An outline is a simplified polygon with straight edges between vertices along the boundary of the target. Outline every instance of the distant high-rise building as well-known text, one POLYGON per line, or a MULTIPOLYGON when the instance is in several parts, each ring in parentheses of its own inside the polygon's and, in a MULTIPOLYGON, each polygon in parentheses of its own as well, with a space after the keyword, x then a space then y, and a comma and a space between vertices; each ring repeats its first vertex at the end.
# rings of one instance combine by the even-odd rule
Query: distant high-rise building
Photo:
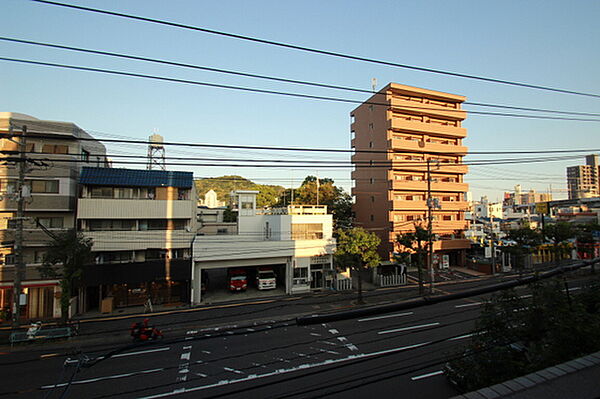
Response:
POLYGON ((586 156, 586 165, 582 165, 567 167, 567 182, 569 199, 574 199, 594 197, 600 196, 600 166, 598 154, 593 154, 586 156))
POLYGON ((539 193, 532 189, 528 190, 530 191, 523 192, 520 183, 515 186, 514 192, 504 192, 504 200, 503 202, 504 206, 513 206, 520 205, 533 204, 539 202, 545 202, 552 201, 552 193, 539 193))
POLYGON ((468 223, 464 218, 468 205, 464 198, 469 186, 462 180, 468 168, 462 161, 468 149, 461 144, 467 132, 461 125, 467 114, 460 106, 467 99, 462 96, 397 84, 390 83, 351 113, 352 146, 357 150, 352 159, 355 169, 352 175, 354 186, 352 192, 356 200, 354 207, 357 225, 377 234, 382 239, 381 254, 384 259, 390 259, 399 247, 395 242, 397 234, 415 231, 415 225, 428 226, 428 178, 430 173, 431 201, 437 206, 433 214, 433 232, 439 238, 434 242, 435 259, 449 266, 464 264, 465 250, 470 247, 470 242, 463 237, 468 223))

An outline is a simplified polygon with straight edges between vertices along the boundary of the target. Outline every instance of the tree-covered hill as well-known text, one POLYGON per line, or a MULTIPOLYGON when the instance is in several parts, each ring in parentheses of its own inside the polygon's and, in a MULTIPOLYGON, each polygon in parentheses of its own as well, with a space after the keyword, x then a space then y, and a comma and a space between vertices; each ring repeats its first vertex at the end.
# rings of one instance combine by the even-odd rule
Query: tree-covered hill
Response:
POLYGON ((257 184, 243 177, 234 175, 224 176, 211 178, 207 178, 195 180, 196 187, 199 198, 203 199, 206 192, 212 189, 217 193, 218 200, 228 203, 230 199, 230 192, 236 190, 255 190, 259 191, 257 198, 257 207, 267 207, 272 206, 278 202, 280 196, 284 191, 284 187, 275 185, 265 185, 257 184))

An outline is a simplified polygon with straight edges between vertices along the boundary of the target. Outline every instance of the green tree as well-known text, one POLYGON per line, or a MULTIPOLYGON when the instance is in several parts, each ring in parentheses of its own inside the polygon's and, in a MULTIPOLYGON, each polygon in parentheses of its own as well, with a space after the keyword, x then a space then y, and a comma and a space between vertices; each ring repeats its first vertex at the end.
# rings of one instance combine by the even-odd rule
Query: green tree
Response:
POLYGON ((232 210, 230 206, 226 206, 228 207, 224 210, 223 217, 223 222, 228 223, 233 223, 237 222, 238 213, 232 210))
POLYGON ((598 281, 575 296, 566 290, 562 280, 555 279, 542 283, 538 282, 530 286, 532 297, 527 299, 519 297, 514 290, 507 290, 493 296, 485 306, 476 324, 471 343, 454 354, 446 369, 450 378, 466 391, 482 388, 557 364, 600 349, 600 296, 597 291, 598 281))
POLYGON ((543 233, 552 243, 553 249, 552 251, 555 264, 558 264, 563 255, 568 248, 566 246, 566 241, 572 238, 574 238, 576 233, 571 224, 564 222, 558 222, 553 224, 549 224, 544 227, 543 233))
POLYGON ((423 293, 423 269, 425 265, 425 261, 427 256, 427 247, 430 237, 428 230, 422 226, 415 224, 415 231, 396 235, 396 242, 400 245, 399 250, 401 260, 408 261, 412 260, 412 254, 416 255, 416 261, 418 273, 419 293, 421 296, 423 293))
POLYGON ((49 278, 60 279, 60 283, 62 291, 61 296, 61 317, 64 322, 68 317, 68 310, 71 298, 76 295, 77 291, 81 286, 83 271, 84 267, 92 262, 93 258, 91 250, 93 244, 91 238, 86 238, 81 234, 72 229, 67 230, 67 231, 57 234, 49 247, 42 266, 39 267, 39 271, 44 278, 49 278))
POLYGON ((503 247, 505 252, 515 255, 516 259, 516 267, 520 268, 524 267, 524 257, 529 254, 538 246, 543 242, 543 236, 539 231, 532 229, 528 226, 523 227, 518 229, 510 230, 507 235, 507 239, 514 241, 517 245, 503 247))
POLYGON ((280 196, 284 190, 283 186, 269 185, 261 185, 253 182, 240 176, 234 175, 228 175, 219 177, 199 179, 195 180, 196 190, 200 198, 203 198, 205 193, 211 189, 217 193, 218 200, 229 203, 231 191, 240 190, 255 190, 259 191, 257 198, 257 207, 270 207, 275 205, 278 201, 280 196))
POLYGON ((292 203, 293 196, 293 203, 297 205, 316 205, 316 204, 328 206, 328 212, 333 214, 334 229, 347 229, 351 227, 353 219, 352 208, 352 197, 342 188, 334 185, 334 179, 326 178, 322 178, 318 179, 318 185, 316 176, 309 175, 304 180, 300 187, 296 189, 285 189, 276 206, 284 206, 292 203))
POLYGON ((337 247, 335 255, 335 260, 338 265, 343 267, 347 267, 356 272, 358 280, 358 295, 357 302, 363 305, 362 284, 362 272, 367 268, 378 266, 380 259, 377 249, 381 241, 375 234, 367 231, 362 228, 353 228, 348 230, 338 229, 336 233, 337 237, 337 247))

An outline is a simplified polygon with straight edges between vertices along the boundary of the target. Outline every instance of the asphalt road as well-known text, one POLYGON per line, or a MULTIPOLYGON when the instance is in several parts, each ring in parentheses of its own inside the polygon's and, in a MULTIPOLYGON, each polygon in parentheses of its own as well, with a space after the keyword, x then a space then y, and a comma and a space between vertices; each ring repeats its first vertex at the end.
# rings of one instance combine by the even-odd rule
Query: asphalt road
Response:
MULTIPOLYGON (((152 320, 167 332, 165 339, 148 344, 131 346, 126 331, 132 320, 124 319, 90 323, 83 328, 84 336, 74 343, 26 347, 0 356, 0 371, 4 377, 0 397, 30 398, 217 398, 349 398, 406 396, 412 398, 446 398, 457 394, 441 372, 445 359, 469 339, 469 334, 480 311, 482 298, 464 299, 401 312, 310 326, 296 326, 291 315, 349 306, 349 297, 328 295, 320 297, 252 304, 159 316, 152 320), (75 349, 82 350, 81 354, 65 354, 75 349), (106 355, 117 348, 111 357, 106 355)), ((465 282, 439 287, 450 292, 463 289, 483 282, 465 282)), ((386 302, 398 292, 384 292, 369 299, 373 302, 386 302)), ((578 284, 571 282, 571 289, 578 290, 578 284)))

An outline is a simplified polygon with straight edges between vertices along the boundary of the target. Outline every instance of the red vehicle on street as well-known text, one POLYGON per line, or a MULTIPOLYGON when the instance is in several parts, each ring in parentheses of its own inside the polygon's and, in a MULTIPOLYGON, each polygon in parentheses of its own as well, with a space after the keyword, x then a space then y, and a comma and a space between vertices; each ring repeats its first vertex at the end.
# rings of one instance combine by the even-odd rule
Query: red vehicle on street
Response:
POLYGON ((228 282, 229 290, 233 292, 238 291, 246 291, 248 283, 247 274, 244 269, 230 269, 228 273, 228 282))

